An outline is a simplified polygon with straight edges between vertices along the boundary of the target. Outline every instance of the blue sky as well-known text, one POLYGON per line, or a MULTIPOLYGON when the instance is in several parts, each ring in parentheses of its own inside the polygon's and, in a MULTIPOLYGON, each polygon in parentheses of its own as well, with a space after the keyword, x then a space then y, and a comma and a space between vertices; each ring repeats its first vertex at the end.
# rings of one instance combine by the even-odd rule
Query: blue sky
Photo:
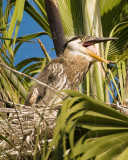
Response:
MULTIPOLYGON (((18 51, 17 56, 16 54, 15 64, 19 62, 24 59, 26 59, 32 57, 44 57, 43 53, 40 47, 38 42, 37 41, 37 39, 33 39, 36 43, 26 43, 28 42, 23 43, 18 51)), ((19 31, 18 36, 22 36, 34 33, 41 32, 43 31, 41 27, 25 12, 24 11, 23 19, 21 23, 19 31)), ((39 39, 41 40, 45 47, 48 52, 54 47, 53 44, 53 42, 49 36, 45 36, 47 35, 43 36, 40 36, 39 39)), ((55 52, 53 51, 51 52, 50 53, 50 57, 55 57, 55 52)))
MULTIPOLYGON (((21 61, 28 58, 33 57, 44 57, 44 55, 42 51, 38 42, 37 41, 37 39, 33 39, 36 43, 28 43, 26 42, 22 44, 17 53, 15 59, 14 63, 15 65, 21 61)), ((24 11, 23 18, 19 29, 18 36, 18 37, 34 33, 41 32, 43 31, 41 27, 24 11)), ((53 42, 49 36, 45 36, 47 35, 43 36, 40 36, 39 39, 41 40, 45 47, 48 53, 52 48, 54 48, 53 42)), ((51 51, 50 53, 50 57, 53 58, 57 57, 55 55, 55 51, 51 51)), ((3 0, 3 5, 5 9, 7 2, 7 0, 3 0)), ((28 0, 30 1, 34 8, 36 7, 33 2, 32 0, 28 0)), ((12 11, 10 16, 11 17, 12 15, 12 11)), ((36 8, 37 10, 39 9, 37 8, 36 8)))

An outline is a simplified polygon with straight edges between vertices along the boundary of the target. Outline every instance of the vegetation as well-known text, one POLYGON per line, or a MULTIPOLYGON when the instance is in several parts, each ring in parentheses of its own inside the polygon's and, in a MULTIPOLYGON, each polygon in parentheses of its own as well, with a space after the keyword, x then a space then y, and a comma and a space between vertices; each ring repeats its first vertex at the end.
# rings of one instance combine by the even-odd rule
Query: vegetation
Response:
MULTIPOLYGON (((80 85, 79 89, 81 93, 74 91, 63 91, 71 95, 64 101, 59 115, 57 119, 57 123, 53 137, 52 142, 48 143, 47 138, 45 138, 45 142, 38 154, 38 143, 35 142, 35 151, 32 159, 37 159, 38 155, 40 155, 40 159, 55 159, 59 160, 63 159, 68 160, 83 160, 87 159, 106 160, 114 159, 121 160, 128 158, 128 117, 120 113, 106 104, 110 104, 110 99, 116 104, 118 100, 122 106, 127 98, 128 93, 127 84, 127 59, 128 51, 127 47, 128 31, 128 1, 116 0, 80 0, 82 1, 74 0, 54 0, 53 3, 60 14, 61 19, 61 23, 63 27, 63 40, 61 43, 73 36, 80 35, 88 35, 100 37, 117 37, 120 39, 115 42, 107 42, 104 46, 101 44, 96 45, 97 50, 102 57, 111 61, 110 65, 101 65, 100 63, 96 63, 87 74, 83 84, 80 85)), ((45 49, 43 50, 46 58, 30 58, 24 60, 15 66, 14 61, 17 51, 23 43, 33 43, 32 39, 40 36, 47 35, 51 36, 54 28, 50 29, 46 11, 45 4, 49 0, 33 0, 39 10, 36 10, 28 0, 8 0, 5 12, 3 14, 3 1, 0 1, 0 31, 1 35, 0 48, 0 63, 22 72, 33 77, 43 69, 43 68, 50 60, 49 56, 45 49), (17 37, 18 32, 24 11, 26 11, 42 28, 45 32, 35 33, 21 37, 17 37), (9 15, 11 11, 14 11, 10 22, 9 20, 9 15), (35 62, 31 64, 31 60, 35 62)), ((24 103, 25 96, 28 91, 30 86, 32 83, 29 78, 14 72, 0 65, 0 99, 22 104, 24 103)), ((0 138, 4 140, 16 149, 13 145, 7 138, 0 134, 0 138)), ((55 42, 55 50, 58 51, 57 42, 55 42)), ((5 152, 9 158, 12 156, 5 152)), ((0 153, 2 150, 0 147, 0 153)))

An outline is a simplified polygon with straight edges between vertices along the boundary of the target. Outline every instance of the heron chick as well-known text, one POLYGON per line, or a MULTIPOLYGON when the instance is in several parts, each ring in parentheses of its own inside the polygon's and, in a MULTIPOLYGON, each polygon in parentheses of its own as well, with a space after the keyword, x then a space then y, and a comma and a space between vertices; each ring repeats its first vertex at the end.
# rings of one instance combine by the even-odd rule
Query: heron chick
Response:
MULTIPOLYGON (((64 89, 73 89, 73 90, 77 88, 84 78, 89 69, 91 65, 92 64, 97 61, 108 63, 108 61, 98 56, 94 46, 94 44, 108 41, 118 39, 116 38, 106 38, 102 37, 102 38, 87 36, 77 36, 68 41, 64 46, 64 50, 62 55, 58 58, 54 59, 48 64, 45 67, 41 72, 37 78, 40 81, 48 85, 58 91, 64 89)), ((31 89, 29 94, 26 99, 25 104, 28 105, 36 104, 43 105, 51 105, 57 96, 51 89, 36 82, 31 89)))

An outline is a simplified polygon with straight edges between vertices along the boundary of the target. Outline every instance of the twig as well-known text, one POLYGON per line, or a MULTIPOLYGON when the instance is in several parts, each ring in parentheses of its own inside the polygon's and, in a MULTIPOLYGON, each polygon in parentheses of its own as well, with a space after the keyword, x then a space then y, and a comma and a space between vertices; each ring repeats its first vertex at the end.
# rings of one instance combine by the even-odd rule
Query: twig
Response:
POLYGON ((8 66, 2 63, 0 63, 0 65, 14 72, 24 76, 40 84, 41 85, 42 85, 48 88, 52 91, 56 93, 57 95, 57 90, 56 90, 48 85, 30 76, 16 70, 11 68, 11 67, 8 66))
POLYGON ((48 54, 43 44, 40 40, 41 39, 37 38, 39 44, 43 52, 44 53, 47 60, 49 63, 51 60, 51 59, 48 54))
MULTIPOLYGON (((12 106, 18 106, 27 108, 31 108, 32 107, 20 104, 17 104, 13 102, 6 100, 0 98, 0 101, 8 104, 12 106)), ((0 109, 1 109, 1 108, 0 107, 0 109)), ((6 109, 7 109, 7 108, 6 107, 6 109)))
POLYGON ((17 115, 17 119, 18 118, 21 129, 21 131, 24 137, 24 133, 22 125, 20 120, 19 115, 15 106, 13 105, 15 109, 17 115))
MULTIPOLYGON (((13 103, 13 102, 2 99, 0 99, 0 101, 1 101, 8 104, 12 106, 18 106, 24 109, 22 109, 23 112, 25 108, 26 109, 28 110, 31 109, 31 111, 34 110, 32 111, 37 110, 37 108, 43 107, 47 110, 51 110, 51 107, 49 106, 44 105, 34 104, 33 107, 20 104, 13 103)), ((15 113, 16 111, 15 112, 14 108, 1 108, 0 106, 0 112, 3 113, 3 112, 7 113, 7 112, 11 113, 15 113)), ((58 104, 58 105, 54 107, 54 111, 55 110, 62 106, 62 104, 58 104)), ((18 110, 17 112, 19 112, 18 110)))
MULTIPOLYGON (((8 124, 9 128, 11 128, 11 129, 15 135, 15 132, 11 125, 9 124, 8 120, 1 115, 0 115, 4 121, 8 124)), ((17 135, 16 136, 17 138, 17 135)))

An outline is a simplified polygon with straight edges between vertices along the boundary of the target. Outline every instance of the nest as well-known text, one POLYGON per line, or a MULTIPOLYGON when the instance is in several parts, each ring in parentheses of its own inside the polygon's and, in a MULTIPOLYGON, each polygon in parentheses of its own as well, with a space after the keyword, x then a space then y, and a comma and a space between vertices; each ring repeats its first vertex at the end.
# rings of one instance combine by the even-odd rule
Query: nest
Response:
POLYGON ((7 158, 7 155, 15 156, 18 159, 31 159, 35 152, 35 144, 37 144, 37 150, 40 152, 44 143, 45 143, 45 139, 47 139, 47 141, 51 141, 56 123, 57 112, 58 112, 59 107, 57 107, 53 109, 50 108, 52 107, 40 106, 32 106, 34 107, 26 106, 22 105, 22 107, 8 108, 0 108, 0 112, 5 114, 1 117, 0 124, 0 133, 2 137, 1 136, 0 145, 0 158, 3 159, 7 158), (4 116, 8 114, 10 116, 4 116))
MULTIPOLYGON (((10 156, 17 158, 15 159, 22 160, 33 159, 33 157, 36 151, 38 157, 36 158, 40 159, 41 155, 43 151, 42 151, 44 144, 51 142, 56 124, 56 120, 58 111, 60 109, 61 105, 53 108, 54 107, 42 106, 37 105, 30 107, 31 106, 19 105, 14 104, 11 102, 7 102, 6 100, 6 103, 8 103, 14 107, 12 108, 0 108, 0 113, 2 113, 0 121, 0 159, 4 160, 7 159, 11 159, 7 157, 10 156)), ((127 116, 128 116, 128 107, 119 105, 119 103, 115 104, 109 104, 109 105, 127 116)))

